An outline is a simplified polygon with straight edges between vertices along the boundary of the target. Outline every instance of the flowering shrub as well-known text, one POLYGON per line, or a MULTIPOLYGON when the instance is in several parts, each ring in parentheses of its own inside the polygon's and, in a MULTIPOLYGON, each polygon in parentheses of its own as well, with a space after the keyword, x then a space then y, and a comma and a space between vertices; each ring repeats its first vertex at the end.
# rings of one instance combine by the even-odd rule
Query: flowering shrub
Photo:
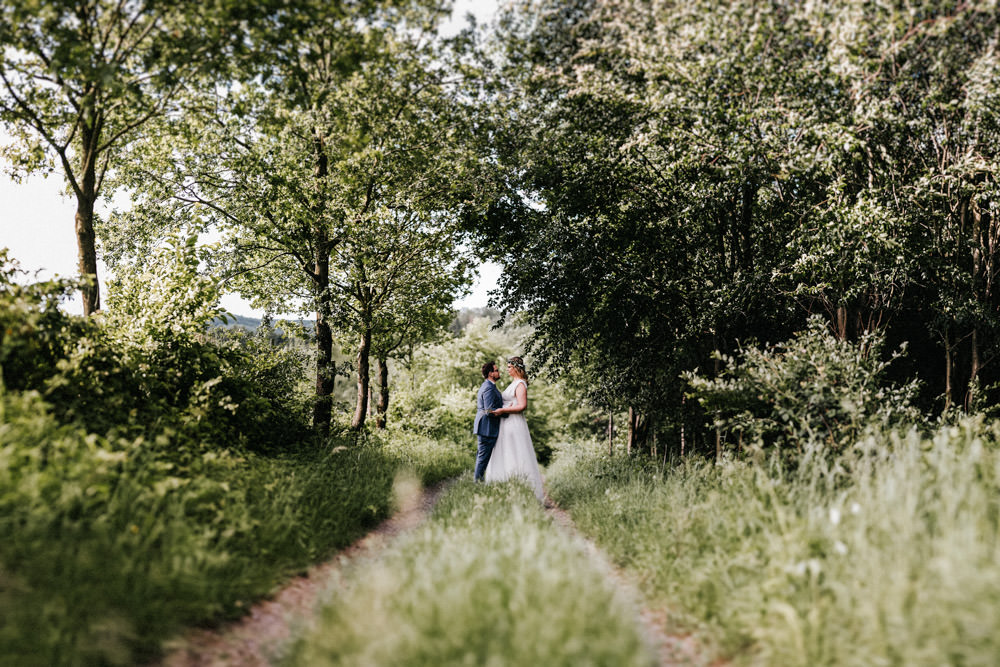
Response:
POLYGON ((895 424, 918 421, 920 416, 912 404, 917 385, 892 386, 885 381, 885 368, 902 353, 893 354, 888 361, 882 359, 882 340, 873 334, 857 344, 836 340, 829 332, 821 317, 812 317, 805 330, 784 343, 765 349, 745 348, 738 359, 723 355, 718 356, 727 365, 717 378, 707 378, 695 372, 685 374, 691 393, 713 418, 716 426, 729 434, 741 433, 752 446, 783 448, 790 457, 800 453, 803 442, 823 443, 832 451, 839 451, 852 444, 870 427, 889 427, 895 424))

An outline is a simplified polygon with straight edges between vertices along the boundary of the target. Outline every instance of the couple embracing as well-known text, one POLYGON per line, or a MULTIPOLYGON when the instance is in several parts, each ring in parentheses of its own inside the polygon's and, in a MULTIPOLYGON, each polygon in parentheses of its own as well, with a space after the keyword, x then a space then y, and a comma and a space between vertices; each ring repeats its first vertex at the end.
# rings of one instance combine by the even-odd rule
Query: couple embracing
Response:
POLYGON ((542 502, 544 494, 540 472, 524 413, 527 406, 527 382, 525 365, 521 357, 510 357, 506 369, 512 381, 502 394, 496 385, 501 373, 493 361, 483 364, 482 369, 484 380, 477 394, 477 412, 472 432, 478 436, 478 451, 474 475, 476 481, 498 482, 517 477, 524 479, 532 488, 537 498, 542 502))

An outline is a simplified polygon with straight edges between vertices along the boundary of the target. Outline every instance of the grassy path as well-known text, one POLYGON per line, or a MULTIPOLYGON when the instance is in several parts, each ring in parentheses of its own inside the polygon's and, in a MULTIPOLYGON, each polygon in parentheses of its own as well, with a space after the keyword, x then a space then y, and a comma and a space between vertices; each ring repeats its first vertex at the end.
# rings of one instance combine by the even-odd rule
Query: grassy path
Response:
POLYGON ((642 594, 599 548, 576 530, 567 512, 548 503, 543 515, 532 499, 490 488, 488 500, 470 484, 461 482, 440 509, 434 510, 450 485, 440 484, 423 492, 415 481, 397 486, 400 510, 359 541, 288 585, 271 598, 254 606, 243 619, 215 630, 196 629, 173 641, 160 667, 268 666, 283 661, 293 664, 382 664, 386 653, 371 644, 403 642, 402 649, 390 649, 391 664, 514 664, 549 664, 634 665, 706 665, 693 639, 668 633, 664 615, 641 609, 642 594), (426 619, 448 614, 455 605, 468 605, 455 618, 485 617, 485 624, 455 629, 455 619, 427 627, 426 619), (356 620, 371 617, 373 608, 386 626, 374 634, 352 627, 356 620), (522 510, 537 517, 513 527, 491 523, 499 518, 504 525, 511 509, 519 522, 522 510), (492 556, 509 574, 489 574, 492 556), (395 586, 385 584, 386 572, 402 573, 395 586), (402 599, 405 612, 393 617, 392 606, 402 599), (492 546, 476 542, 497 537, 497 533, 505 534, 492 546), (421 564, 451 559, 455 562, 425 567, 421 564), (535 568, 519 565, 511 572, 509 563, 535 563, 535 568), (510 654, 511 639, 525 644, 510 654), (530 546, 511 544, 512 534, 530 546), (485 591, 489 599, 471 602, 485 591), (538 626, 547 626, 539 635, 532 634, 538 626), (415 564, 407 574, 405 562, 415 564))
POLYGON ((705 658, 693 637, 672 633, 668 627, 666 614, 661 611, 642 605, 643 596, 627 574, 617 567, 595 542, 578 531, 568 512, 551 502, 546 503, 546 512, 556 527, 578 544, 580 549, 586 553, 591 562, 605 574, 625 596, 634 601, 638 609, 638 616, 645 639, 654 650, 659 663, 663 667, 685 665, 699 666, 718 664, 705 658))
POLYGON ((275 662, 293 631, 310 625, 320 595, 338 580, 344 570, 376 557, 399 536, 421 524, 447 488, 448 482, 442 482, 422 491, 417 480, 406 480, 396 485, 399 509, 374 529, 328 561, 310 568, 304 575, 293 580, 272 597, 253 606, 243 618, 215 629, 194 629, 168 643, 167 654, 162 661, 149 667, 265 667, 275 662))

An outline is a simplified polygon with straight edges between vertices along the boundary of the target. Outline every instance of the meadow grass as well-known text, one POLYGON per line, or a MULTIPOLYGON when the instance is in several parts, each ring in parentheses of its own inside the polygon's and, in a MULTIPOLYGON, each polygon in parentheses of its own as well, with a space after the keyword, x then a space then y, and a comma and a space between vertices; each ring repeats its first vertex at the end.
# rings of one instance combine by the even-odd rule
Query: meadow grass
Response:
POLYGON ((766 464, 689 462, 665 470, 635 460, 609 459, 593 452, 564 453, 549 470, 548 484, 551 497, 569 509, 579 529, 589 534, 637 579, 651 602, 667 610, 677 627, 695 630, 719 654, 741 664, 794 665, 993 665, 1000 654, 1000 492, 1000 427, 972 420, 922 436, 915 431, 866 435, 848 455, 833 461, 821 456, 808 457, 793 471, 766 464))
POLYGON ((430 521, 399 542, 380 560, 360 566, 349 574, 346 587, 334 591, 320 613, 318 625, 294 643, 287 665, 545 665, 550 667, 592 665, 649 665, 654 663, 639 634, 635 612, 573 541, 553 528, 529 490, 521 484, 477 485, 466 476, 441 498, 430 521))
POLYGON ((162 642, 190 624, 213 622, 242 615, 254 600, 271 592, 287 578, 345 546, 391 512, 393 478, 402 467, 412 468, 427 482, 456 475, 472 462, 459 460, 454 446, 370 440, 308 445, 269 455, 185 441, 164 427, 154 439, 103 436, 53 419, 37 395, 9 393, 0 397, 0 664, 29 665, 136 664, 158 655, 162 642))

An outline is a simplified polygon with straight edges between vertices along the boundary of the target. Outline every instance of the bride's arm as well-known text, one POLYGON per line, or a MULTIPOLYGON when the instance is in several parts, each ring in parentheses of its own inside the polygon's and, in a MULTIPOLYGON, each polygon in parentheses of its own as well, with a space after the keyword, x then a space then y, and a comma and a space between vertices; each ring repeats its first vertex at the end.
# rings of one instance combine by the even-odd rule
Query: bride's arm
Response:
POLYGON ((514 403, 510 406, 496 410, 494 414, 500 415, 518 413, 523 412, 527 406, 527 394, 525 384, 521 383, 515 389, 515 394, 514 403))

